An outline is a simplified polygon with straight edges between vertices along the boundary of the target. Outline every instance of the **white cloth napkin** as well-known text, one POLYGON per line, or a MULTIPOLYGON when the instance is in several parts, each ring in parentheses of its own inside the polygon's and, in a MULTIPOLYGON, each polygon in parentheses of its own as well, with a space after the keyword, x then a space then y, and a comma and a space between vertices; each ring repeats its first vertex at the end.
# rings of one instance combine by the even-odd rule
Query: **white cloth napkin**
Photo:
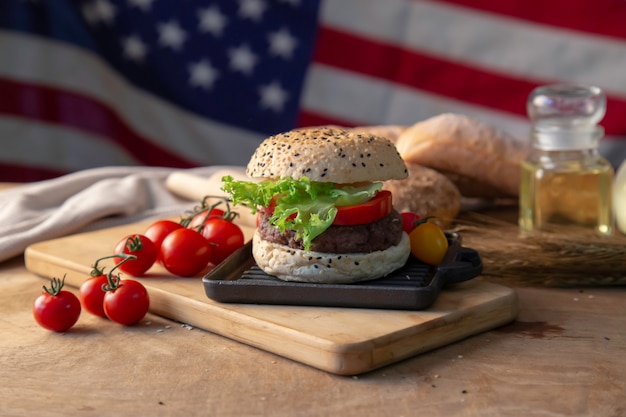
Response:
MULTIPOLYGON (((172 194, 165 186, 165 181, 170 174, 179 170, 170 168, 150 167, 106 167, 80 171, 49 180, 25 184, 0 191, 0 262, 21 254, 29 244, 83 231, 94 230, 154 218, 181 215, 199 203, 172 194)), ((222 169, 244 169, 239 167, 213 166, 183 170, 196 175, 209 177, 216 171, 222 169)))

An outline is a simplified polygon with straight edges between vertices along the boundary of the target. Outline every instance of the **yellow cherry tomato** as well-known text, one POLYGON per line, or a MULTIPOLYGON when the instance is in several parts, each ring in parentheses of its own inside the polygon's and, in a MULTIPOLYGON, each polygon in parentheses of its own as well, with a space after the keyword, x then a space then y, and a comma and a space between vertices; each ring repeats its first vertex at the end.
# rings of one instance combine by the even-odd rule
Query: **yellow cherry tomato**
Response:
POLYGON ((418 260, 430 265, 439 265, 442 261, 448 249, 448 241, 444 233, 435 223, 425 222, 416 227, 409 235, 410 240, 411 252, 418 260))

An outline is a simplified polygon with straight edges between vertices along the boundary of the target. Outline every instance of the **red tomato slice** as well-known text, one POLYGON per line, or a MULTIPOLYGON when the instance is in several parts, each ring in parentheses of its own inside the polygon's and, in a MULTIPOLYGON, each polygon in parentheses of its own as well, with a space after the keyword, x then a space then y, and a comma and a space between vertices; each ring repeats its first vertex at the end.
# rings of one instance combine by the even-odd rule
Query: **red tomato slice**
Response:
MULTIPOLYGON (((372 198, 364 202, 358 204, 346 206, 337 206, 338 212, 332 224, 341 226, 366 224, 374 222, 390 214, 392 210, 392 195, 390 191, 386 190, 381 190, 372 198)), ((273 213, 275 203, 273 199, 269 207, 265 209, 269 214, 273 213)), ((296 218, 295 213, 289 219, 296 218)))
POLYGON ((335 225, 355 225, 371 223, 376 221, 390 214, 392 210, 392 195, 390 191, 386 190, 381 190, 374 197, 362 203, 348 206, 343 206, 337 207, 338 211, 333 223, 335 225))

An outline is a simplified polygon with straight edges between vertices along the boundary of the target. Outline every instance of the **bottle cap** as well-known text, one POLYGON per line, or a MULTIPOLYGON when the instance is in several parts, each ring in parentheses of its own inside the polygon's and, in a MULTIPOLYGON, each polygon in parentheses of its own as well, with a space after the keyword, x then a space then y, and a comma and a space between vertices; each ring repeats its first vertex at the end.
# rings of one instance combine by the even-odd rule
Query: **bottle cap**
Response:
POLYGON ((604 133, 603 128, 598 125, 606 113, 606 96, 600 88, 593 86, 562 84, 537 87, 531 93, 527 101, 527 110, 528 116, 534 125, 533 130, 534 146, 541 149, 550 150, 570 150, 595 148, 604 133))

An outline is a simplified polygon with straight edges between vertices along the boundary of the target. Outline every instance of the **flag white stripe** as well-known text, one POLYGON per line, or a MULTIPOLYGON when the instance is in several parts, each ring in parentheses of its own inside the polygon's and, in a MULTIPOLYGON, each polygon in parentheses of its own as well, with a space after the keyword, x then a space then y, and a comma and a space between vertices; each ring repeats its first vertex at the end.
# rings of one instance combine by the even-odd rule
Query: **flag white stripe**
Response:
POLYGON ((3 144, 0 154, 0 162, 11 164, 32 166, 61 171, 73 171, 101 166, 110 165, 110 161, 115 161, 117 165, 136 165, 140 163, 126 152, 125 149, 98 137, 74 130, 46 124, 29 121, 25 123, 24 119, 3 117, 0 120, 0 129, 3 144))
MULTIPOLYGON (((419 89, 401 88, 391 82, 357 74, 318 64, 312 67, 308 76, 303 105, 306 110, 333 119, 339 119, 351 124, 369 124, 410 125, 445 112, 462 114, 475 118, 507 132, 522 141, 529 141, 531 125, 527 118, 507 113, 461 101, 430 94, 419 89)), ((611 136, 601 141, 600 150, 617 167, 626 157, 626 136, 611 136)))
POLYGON ((356 124, 367 122, 373 124, 399 124, 409 125, 436 115, 447 112, 459 113, 478 118, 486 122, 506 130, 517 137, 527 138, 530 126, 527 118, 514 116, 509 114, 432 94, 417 89, 401 88, 391 82, 357 74, 318 64, 312 67, 308 76, 303 105, 306 110, 332 118, 341 119, 356 124))
POLYGON ((544 83, 555 81, 574 82, 599 85, 608 93, 626 96, 626 43, 611 38, 538 24, 489 13, 485 13, 440 2, 395 0, 326 0, 320 14, 325 25, 403 47, 412 50, 467 64, 490 71, 544 83))
POLYGON ((60 42, 46 40, 42 38, 0 30, 0 56, 13 58, 0 67, 0 76, 31 83, 43 84, 83 94, 101 101, 118 113, 132 129, 175 154, 198 164, 233 164, 240 165, 246 162, 264 136, 241 129, 206 120, 136 88, 119 76, 102 61, 90 53, 79 48, 60 42))

